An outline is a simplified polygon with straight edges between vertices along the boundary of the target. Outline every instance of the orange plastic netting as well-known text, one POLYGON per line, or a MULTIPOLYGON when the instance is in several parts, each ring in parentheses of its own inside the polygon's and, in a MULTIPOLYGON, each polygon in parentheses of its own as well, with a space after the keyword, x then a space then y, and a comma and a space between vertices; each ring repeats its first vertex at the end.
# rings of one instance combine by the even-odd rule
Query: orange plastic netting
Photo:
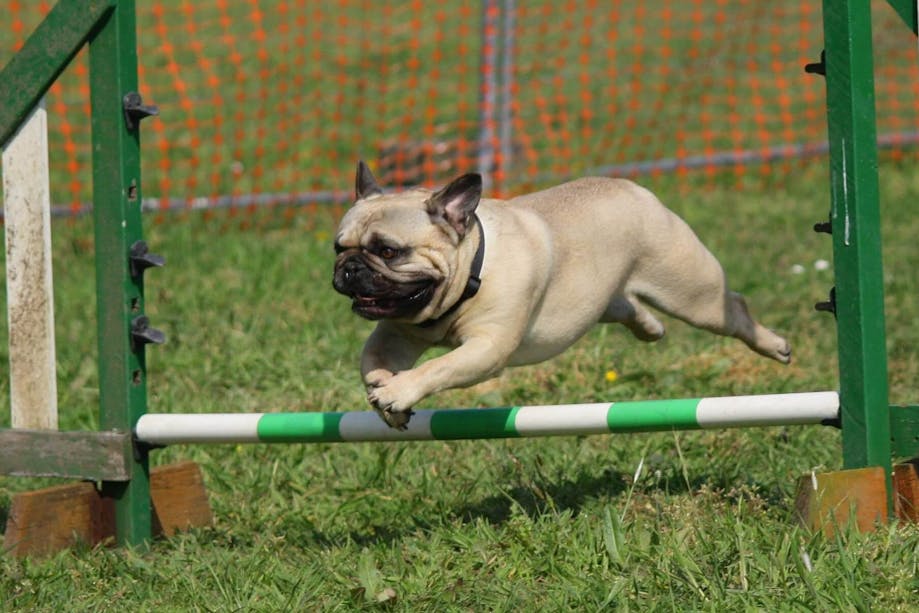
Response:
MULTIPOLYGON (((144 189, 147 206, 159 208, 211 207, 348 200, 356 160, 363 157, 386 185, 437 184, 458 173, 478 170, 488 174, 493 192, 506 194, 585 173, 632 175, 667 172, 691 180, 719 175, 778 177, 792 171, 795 160, 825 151, 824 79, 802 71, 805 63, 816 61, 823 45, 820 2, 732 0, 637 2, 585 0, 514 2, 507 0, 445 2, 348 0, 331 3, 312 0, 273 1, 174 0, 137 3, 141 92, 146 102, 160 106, 161 117, 145 122, 142 136, 144 189)), ((914 36, 883 1, 874 3, 878 135, 887 156, 912 155, 919 137, 919 68, 914 36)), ((88 70, 85 50, 48 93, 53 202, 75 212, 91 201, 88 70)), ((52 3, 6 0, 6 18, 0 28, 0 65, 18 49, 52 3)))

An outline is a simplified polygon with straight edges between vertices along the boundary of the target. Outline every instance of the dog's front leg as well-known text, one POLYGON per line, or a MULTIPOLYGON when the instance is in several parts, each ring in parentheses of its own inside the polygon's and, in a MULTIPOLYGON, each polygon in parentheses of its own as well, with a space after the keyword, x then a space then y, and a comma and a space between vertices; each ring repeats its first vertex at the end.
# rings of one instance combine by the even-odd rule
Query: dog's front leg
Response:
POLYGON ((396 411, 380 406, 372 400, 371 395, 374 390, 386 384, 396 373, 410 369, 429 346, 428 342, 407 336, 388 322, 380 322, 366 342, 361 357, 361 375, 371 404, 386 423, 395 428, 404 429, 411 415, 411 410, 396 411))
POLYGON ((400 371, 380 381, 368 391, 368 400, 391 426, 404 428, 413 406, 429 395, 447 389, 471 385, 499 374, 507 362, 508 354, 496 345, 490 334, 467 338, 459 347, 444 355, 430 360, 413 369, 400 371), (398 425, 391 423, 398 420, 397 416, 405 416, 405 421, 398 425))

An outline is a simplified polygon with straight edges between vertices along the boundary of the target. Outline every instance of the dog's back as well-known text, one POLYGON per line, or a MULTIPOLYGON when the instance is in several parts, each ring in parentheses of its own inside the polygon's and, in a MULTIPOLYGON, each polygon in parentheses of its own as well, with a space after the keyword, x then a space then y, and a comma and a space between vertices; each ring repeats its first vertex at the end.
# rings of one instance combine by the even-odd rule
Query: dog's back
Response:
POLYGON ((527 258, 513 258, 514 268, 508 268, 509 259, 493 263, 486 260, 483 290, 527 287, 525 292, 534 298, 528 330, 519 349, 512 358, 511 364, 529 363, 542 360, 561 351, 602 318, 611 300, 623 292, 641 261, 657 258, 674 238, 674 225, 677 240, 698 242, 688 227, 646 190, 626 179, 584 178, 505 201, 483 200, 478 210, 488 233, 490 227, 500 228, 501 236, 488 237, 486 245, 502 241, 501 252, 527 253, 527 258))
POLYGON ((552 244, 552 265, 554 269, 565 269, 564 277, 577 279, 611 295, 621 289, 624 278, 632 275, 646 263, 668 259, 675 253, 705 251, 692 229, 681 219, 661 203, 650 191, 626 179, 588 177, 508 200, 498 205, 509 214, 531 219, 527 226, 541 225, 552 244))

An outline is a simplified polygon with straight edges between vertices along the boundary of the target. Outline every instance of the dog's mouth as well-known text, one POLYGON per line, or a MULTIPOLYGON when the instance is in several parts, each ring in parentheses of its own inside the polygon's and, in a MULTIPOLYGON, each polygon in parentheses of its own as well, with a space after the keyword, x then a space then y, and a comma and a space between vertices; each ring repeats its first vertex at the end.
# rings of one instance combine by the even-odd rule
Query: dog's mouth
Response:
POLYGON ((416 313, 430 301, 434 292, 435 285, 432 280, 406 287, 407 293, 396 295, 379 295, 375 296, 355 294, 352 298, 352 310, 360 316, 370 320, 389 319, 396 319, 408 316, 416 313))
POLYGON ((414 316, 426 306, 433 298, 438 282, 435 278, 418 273, 411 277, 401 279, 388 275, 369 264, 359 255, 346 256, 342 253, 337 260, 333 277, 333 286, 335 290, 351 299, 353 312, 364 318, 371 320, 390 319, 408 319, 414 316))

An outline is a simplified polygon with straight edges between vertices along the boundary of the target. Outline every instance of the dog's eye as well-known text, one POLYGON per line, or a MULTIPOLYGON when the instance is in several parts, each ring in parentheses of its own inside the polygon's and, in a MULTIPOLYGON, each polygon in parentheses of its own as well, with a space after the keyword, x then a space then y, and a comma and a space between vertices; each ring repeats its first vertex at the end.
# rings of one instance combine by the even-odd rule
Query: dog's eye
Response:
POLYGON ((382 247, 379 252, 379 256, 385 260, 390 260, 394 258, 398 255, 398 251, 391 247, 382 247))

